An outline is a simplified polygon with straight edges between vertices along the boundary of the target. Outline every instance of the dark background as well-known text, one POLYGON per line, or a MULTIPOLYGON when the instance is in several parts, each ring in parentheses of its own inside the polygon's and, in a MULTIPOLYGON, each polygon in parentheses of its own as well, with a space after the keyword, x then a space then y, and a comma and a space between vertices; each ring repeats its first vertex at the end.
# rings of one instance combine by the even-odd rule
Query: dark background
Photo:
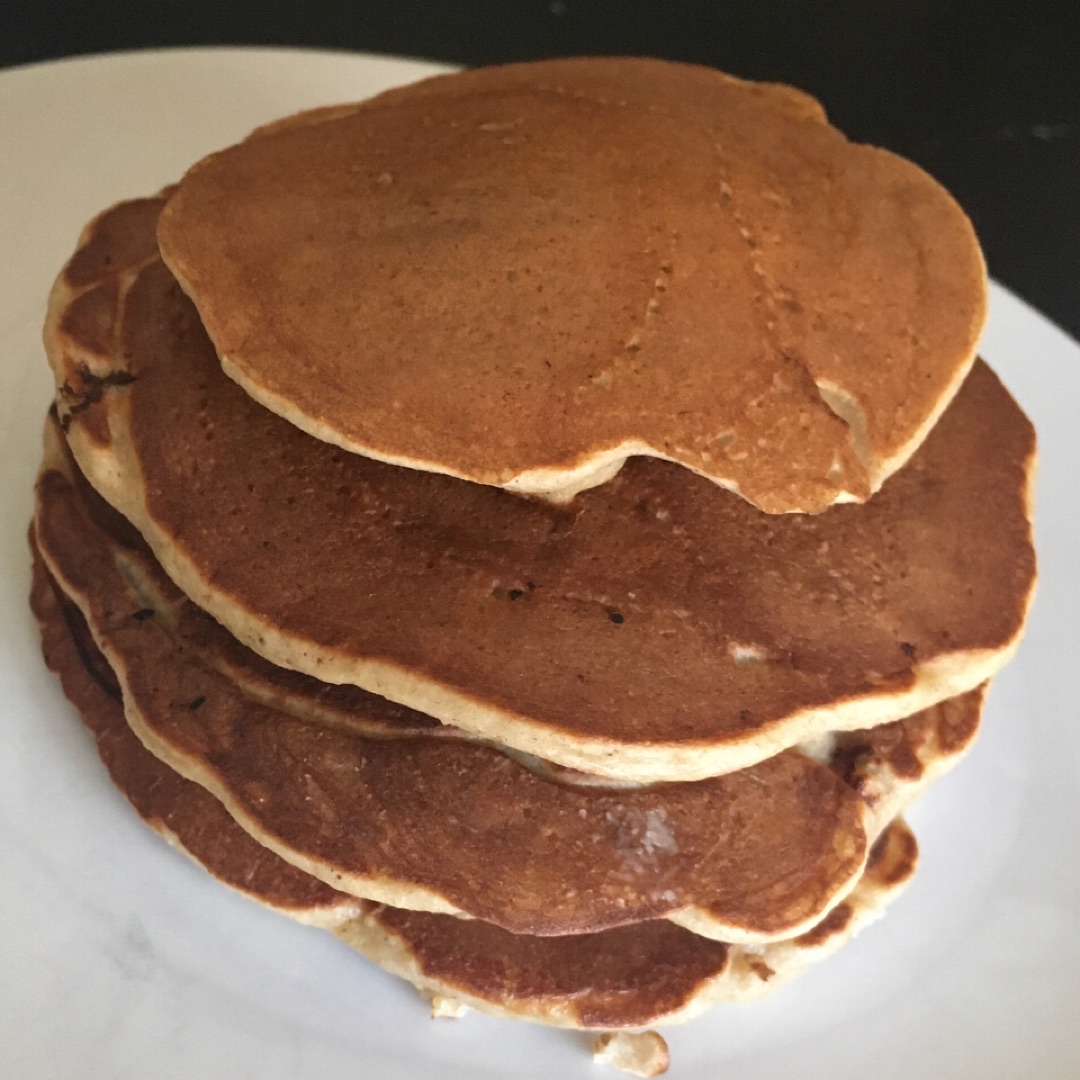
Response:
POLYGON ((711 64, 745 77, 788 81, 822 99, 833 121, 853 138, 888 147, 922 164, 954 192, 976 223, 993 275, 1080 338, 1080 0, 1041 0, 973 3, 954 0, 666 0, 401 0, 381 2, 148 0, 0 0, 0 66, 85 53, 157 46, 217 44, 296 45, 381 52, 469 64, 585 53, 647 54, 711 64))

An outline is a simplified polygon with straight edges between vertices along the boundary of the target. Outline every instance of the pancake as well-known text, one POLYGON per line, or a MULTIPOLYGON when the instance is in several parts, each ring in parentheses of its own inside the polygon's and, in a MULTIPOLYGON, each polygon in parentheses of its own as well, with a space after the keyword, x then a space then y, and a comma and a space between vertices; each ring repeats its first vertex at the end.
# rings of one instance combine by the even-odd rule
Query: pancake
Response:
POLYGON ((856 889, 814 928, 794 938, 754 947, 709 942, 663 922, 644 923, 581 938, 533 938, 509 934, 482 922, 382 908, 335 928, 336 935, 384 967, 427 991, 444 994, 484 1012, 565 1027, 608 1029, 685 1022, 714 1004, 757 1000, 788 982, 813 962, 832 954, 864 926, 877 919, 913 876, 918 851, 914 836, 902 821, 895 821, 876 844, 866 870, 856 889), (666 989, 674 973, 686 977, 693 963, 692 991, 666 989), (603 937, 604 960, 592 952, 603 937), (726 949, 726 957, 708 950, 712 946, 726 949), (509 1003, 493 1007, 492 998, 509 1003))
POLYGON ((184 178, 160 221, 162 256, 196 305, 228 373, 264 405, 316 437, 379 460, 563 501, 615 474, 629 455, 653 455, 679 462, 771 512, 818 511, 836 501, 865 500, 918 446, 971 367, 986 310, 985 268, 971 225, 950 196, 919 168, 885 151, 847 142, 812 100, 787 88, 748 83, 702 68, 657 60, 560 59, 442 76, 361 104, 294 118, 200 162, 184 178))
POLYGON ((41 630, 44 657, 49 668, 59 677, 65 692, 94 738, 100 756, 115 786, 129 801, 141 818, 178 850, 190 855, 215 877, 248 896, 300 922, 327 928, 359 915, 363 901, 335 890, 283 861, 237 826, 218 802, 204 790, 169 769, 143 747, 125 720, 119 682, 94 642, 78 608, 57 589, 35 549, 30 603, 41 630))
POLYGON ((755 949, 704 940, 666 922, 656 921, 571 939, 517 937, 478 922, 439 915, 401 911, 344 897, 285 863, 253 841, 204 789, 181 778, 144 749, 126 722, 106 660, 97 652, 80 614, 57 595, 38 560, 33 579, 32 605, 40 623, 46 659, 94 737, 113 780, 148 824, 223 883, 261 903, 301 921, 332 928, 344 942, 429 993, 455 997, 485 1012, 570 1027, 620 1028, 690 1018, 715 1000, 739 1000, 759 996, 786 981, 811 961, 829 953, 879 913, 913 875, 917 849, 909 830, 897 821, 877 844, 861 881, 847 899, 811 931, 793 940, 755 949))
POLYGON ((212 791, 256 839, 299 867, 344 891, 403 907, 466 913, 518 933, 546 935, 588 932, 664 916, 712 939, 755 942, 787 937, 814 924, 856 884, 870 843, 904 805, 959 757, 977 731, 981 692, 910 719, 890 738, 873 732, 824 754, 828 765, 791 751, 744 771, 694 784, 608 789, 554 782, 490 746, 413 722, 380 698, 353 702, 359 718, 346 723, 324 705, 319 688, 300 686, 290 672, 283 687, 265 663, 228 647, 228 635, 172 588, 139 541, 112 539, 100 523, 112 513, 87 490, 81 497, 54 438, 39 484, 34 534, 51 571, 84 613, 121 686, 128 719, 146 746, 177 771, 212 791), (869 779, 879 788, 873 800, 861 788, 869 779))
POLYGON ((137 526, 172 579, 238 639, 274 663, 335 683, 351 683, 485 738, 583 772, 639 782, 692 780, 740 769, 826 732, 888 723, 974 688, 1003 666, 1019 641, 1036 576, 1028 505, 1036 445, 1030 424, 985 364, 976 364, 958 396, 910 462, 866 506, 839 506, 819 515, 769 516, 678 465, 636 457, 612 481, 559 508, 444 476, 390 466, 319 443, 261 407, 225 377, 194 309, 153 252, 153 200, 123 204, 91 223, 53 292, 45 334, 61 416, 74 454, 94 487, 137 526))
POLYGON ((36 534, 51 569, 86 613, 94 634, 121 681, 129 718, 146 744, 181 772, 213 789, 257 836, 296 863, 347 890, 404 906, 467 912, 519 932, 580 932, 691 908, 696 896, 731 896, 712 932, 783 935, 791 924, 813 923, 834 898, 854 885, 865 858, 869 814, 857 795, 827 768, 794 756, 761 765, 755 774, 659 791, 578 789, 547 781, 493 748, 468 741, 429 737, 382 719, 383 700, 368 699, 366 720, 348 726, 304 723, 301 693, 291 692, 286 711, 274 709, 274 672, 250 668, 243 684, 268 687, 249 697, 212 662, 202 666, 198 658, 213 651, 213 624, 184 635, 193 619, 171 614, 163 601, 168 584, 137 551, 117 551, 78 503, 74 486, 57 470, 46 470, 40 482, 36 534))

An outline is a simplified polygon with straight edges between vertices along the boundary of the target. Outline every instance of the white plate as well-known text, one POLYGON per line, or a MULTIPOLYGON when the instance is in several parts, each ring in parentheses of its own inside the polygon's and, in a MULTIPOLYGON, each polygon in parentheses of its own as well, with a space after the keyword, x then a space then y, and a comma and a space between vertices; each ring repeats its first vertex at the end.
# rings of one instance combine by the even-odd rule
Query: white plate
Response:
MULTIPOLYGON (((0 73, 0 409, 2 650, 0 659, 0 1076, 24 1079, 159 1080, 167 1078, 294 1080, 596 1076, 582 1036, 483 1018, 432 1022, 410 988, 376 972, 325 934, 294 925, 227 892, 148 833, 108 784, 91 743, 40 662, 36 631, 25 605, 29 574, 25 539, 41 421, 52 388, 38 340, 48 288, 86 219, 117 199, 156 191, 201 155, 275 116, 318 103, 361 97, 436 69, 411 61, 266 50, 190 50, 63 62, 0 73)), ((671 1034, 673 1080, 780 1077, 887 1080, 1080 1076, 1080 765, 1078 646, 1080 632, 1080 347, 1001 288, 996 288, 984 350, 1040 429, 1042 459, 1038 511, 1041 593, 1023 650, 996 688, 973 756, 912 815, 924 852, 917 881, 887 917, 832 960, 763 1004, 716 1010, 671 1034)))

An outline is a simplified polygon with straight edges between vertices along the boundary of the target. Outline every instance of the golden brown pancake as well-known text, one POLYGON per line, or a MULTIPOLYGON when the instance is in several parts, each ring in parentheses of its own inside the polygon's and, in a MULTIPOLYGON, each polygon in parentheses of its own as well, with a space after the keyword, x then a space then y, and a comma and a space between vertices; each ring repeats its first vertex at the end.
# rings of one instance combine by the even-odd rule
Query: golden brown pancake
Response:
POLYGON ((883 150, 848 143, 803 94, 739 81, 707 69, 650 60, 572 59, 479 70, 436 78, 357 106, 292 118, 199 163, 186 175, 160 221, 162 256, 196 304, 227 371, 260 402, 320 439, 377 459, 561 500, 609 478, 632 453, 678 461, 771 512, 816 511, 836 501, 862 501, 909 457, 959 386, 972 361, 985 313, 985 267, 970 223, 944 190, 915 166, 883 150))
POLYGON ((223 375, 193 307, 152 252, 146 201, 120 206, 92 223, 53 292, 46 337, 70 445, 92 484, 136 525, 179 587, 244 643, 276 664, 336 683, 353 683, 485 738, 585 772, 638 781, 693 779, 739 769, 825 732, 891 722, 982 683, 1001 667, 1018 644, 1035 578, 1028 502, 1035 451, 1032 427, 986 365, 977 364, 954 402, 911 461, 866 506, 839 506, 817 516, 769 516, 679 466, 649 458, 632 459, 614 480, 559 508, 444 476, 385 465, 314 440, 258 405, 223 375))
POLYGON ((915 839, 902 820, 895 821, 875 845, 863 877, 850 895, 817 925, 802 935, 753 948, 705 941, 665 922, 644 923, 579 938, 535 938, 510 934, 479 921, 465 921, 448 916, 380 908, 335 928, 336 935, 393 973, 430 992, 445 994, 485 1012, 560 1026, 611 1029, 687 1021, 714 1004, 756 1000, 787 982, 812 962, 831 954, 881 913, 911 879, 919 855, 915 839), (693 987, 691 991, 675 982, 680 976, 693 987), (726 948, 726 958, 707 947, 726 948), (605 953, 593 952, 602 943, 605 953))
POLYGON ((833 951, 860 926, 874 917, 913 875, 917 851, 913 836, 897 821, 877 843, 857 888, 819 924, 795 939, 753 949, 705 940, 662 920, 566 939, 520 937, 476 921, 373 905, 334 892, 261 847, 229 817, 219 802, 201 787, 178 776, 143 748, 126 722, 107 663, 97 650, 79 611, 56 594, 40 562, 36 560, 31 601, 42 630, 45 657, 96 740, 114 782, 148 824, 227 885, 300 921, 332 927, 343 941, 431 994, 453 995, 486 1012, 565 1026, 617 1028, 690 1018, 714 1001, 756 997, 786 981, 812 960, 833 951))

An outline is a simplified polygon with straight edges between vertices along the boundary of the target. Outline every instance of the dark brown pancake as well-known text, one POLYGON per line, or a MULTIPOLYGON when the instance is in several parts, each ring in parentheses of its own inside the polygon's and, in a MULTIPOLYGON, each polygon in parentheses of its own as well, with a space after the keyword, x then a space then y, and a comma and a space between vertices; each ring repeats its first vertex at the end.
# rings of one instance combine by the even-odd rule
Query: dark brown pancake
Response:
POLYGON ((381 906, 334 931, 339 937, 365 951, 373 945, 373 922, 387 939, 402 943, 409 960, 390 969, 474 1005, 497 1000, 515 1003, 503 1012, 567 1026, 614 1029, 688 1019, 713 1002, 755 999, 784 983, 811 961, 831 953, 876 916, 913 875, 919 855, 915 837, 900 820, 890 826, 877 843, 862 879, 852 894, 811 930, 797 937, 751 950, 702 940, 664 922, 646 923, 579 938, 534 938, 512 935, 479 921, 463 922, 448 916, 403 911, 381 906))
POLYGON ((817 517, 765 515, 682 468, 652 459, 635 459, 613 480, 560 509, 442 476, 388 466, 320 444, 260 407, 223 375, 193 308, 160 262, 124 268, 117 236, 147 228, 142 203, 118 207, 87 229, 78 264, 115 259, 89 291, 123 298, 110 350, 99 351, 100 332, 79 318, 84 282, 62 274, 53 296, 47 338, 70 442, 93 484, 137 525, 174 581, 241 640, 276 663, 334 682, 352 682, 477 734, 586 772, 642 781, 692 779, 740 768, 823 732, 895 720, 979 684, 1001 667, 1019 640, 1036 573, 1027 506, 1035 440, 1030 425, 991 372, 978 363, 955 401, 912 461, 866 506, 835 507, 817 517))
POLYGON ((59 594, 36 558, 31 603, 41 627, 46 660, 93 735, 114 782, 148 824, 201 864, 221 882, 300 921, 334 925, 353 914, 354 918, 335 930, 343 940, 430 992, 461 995, 487 1011, 572 1026, 627 1027, 701 1009, 713 999, 753 996, 793 975, 804 963, 833 948, 883 905, 911 875, 915 864, 914 838, 897 824, 875 846, 863 878, 851 896, 806 935, 747 955, 739 947, 708 941, 661 920, 570 939, 519 937, 475 921, 398 910, 345 897, 292 867, 252 840, 206 790, 178 776, 143 748, 125 720, 114 677, 89 634, 81 614, 59 594))
POLYGON ((357 915, 362 901, 333 889, 280 859, 237 826, 221 804, 207 792, 166 767, 140 743, 125 720, 119 684, 108 663, 97 648, 79 609, 55 587, 35 550, 30 604, 41 628, 44 657, 95 740, 98 752, 113 782, 153 829, 194 856, 212 875, 238 891, 305 923, 330 926, 357 915))
POLYGON ((813 921, 855 883, 864 862, 871 819, 854 789, 826 767, 790 751, 745 771, 698 783, 616 791, 566 786, 538 775, 495 748, 400 722, 400 710, 374 697, 357 704, 365 719, 342 725, 288 681, 276 709, 273 673, 264 663, 216 663, 213 642, 222 632, 174 594, 149 555, 110 540, 66 476, 62 458, 39 479, 36 536, 50 568, 88 617, 92 631, 121 682, 129 720, 149 747, 177 770, 211 789, 255 836, 298 866, 347 891, 405 906, 463 911, 511 930, 536 934, 579 933, 665 915, 689 921, 709 933, 756 940, 784 936, 813 921))
POLYGON ((985 314, 985 270, 971 224, 944 190, 916 167, 884 151, 848 143, 811 100, 786 88, 749 84, 706 69, 658 61, 609 59, 547 61, 443 76, 357 106, 297 117, 201 162, 184 178, 160 223, 162 255, 195 302, 227 370, 261 402, 319 438, 385 461, 564 499, 607 478, 632 453, 667 457, 736 490, 769 512, 816 511, 839 499, 864 499, 913 452, 968 371, 985 314))

